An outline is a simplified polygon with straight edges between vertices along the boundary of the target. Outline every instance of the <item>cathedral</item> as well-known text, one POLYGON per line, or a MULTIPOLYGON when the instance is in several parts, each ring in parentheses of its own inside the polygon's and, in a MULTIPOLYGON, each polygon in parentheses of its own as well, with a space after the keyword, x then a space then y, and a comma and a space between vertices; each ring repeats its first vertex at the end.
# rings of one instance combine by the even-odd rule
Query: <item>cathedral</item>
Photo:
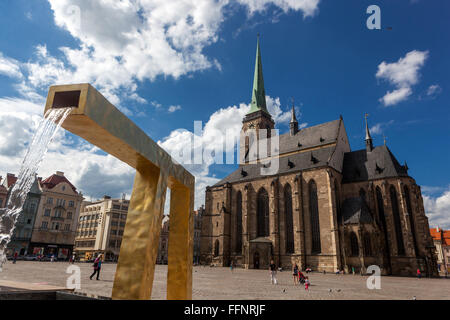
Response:
MULTIPOLYGON (((203 216, 200 248, 202 265, 228 266, 232 263, 237 266, 253 269, 267 269, 272 258, 280 268, 290 269, 295 262, 303 270, 310 268, 315 271, 335 272, 339 270, 361 272, 365 273, 370 265, 378 265, 383 275, 415 275, 418 269, 431 276, 437 275, 434 247, 424 207, 420 188, 409 174, 407 164, 401 165, 386 144, 374 147, 366 117, 365 149, 352 151, 349 144, 343 118, 300 130, 293 107, 289 132, 279 136, 279 147, 276 154, 268 157, 278 157, 279 170, 273 175, 260 175, 267 159, 258 158, 254 161, 248 159, 249 147, 247 139, 241 146, 241 152, 244 156, 238 169, 213 186, 206 187, 205 210, 203 216)), ((274 129, 275 123, 267 109, 262 69, 260 45, 258 39, 251 107, 250 111, 243 120, 243 133, 249 130, 274 129)), ((258 134, 258 139, 271 139, 258 134)))

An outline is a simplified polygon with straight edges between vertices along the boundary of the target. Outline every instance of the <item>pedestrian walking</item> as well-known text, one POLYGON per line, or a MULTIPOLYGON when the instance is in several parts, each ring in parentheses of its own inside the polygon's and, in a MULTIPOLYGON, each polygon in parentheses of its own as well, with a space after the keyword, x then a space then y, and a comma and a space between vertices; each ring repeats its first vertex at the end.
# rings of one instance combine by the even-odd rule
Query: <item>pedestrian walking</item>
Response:
POLYGON ((304 284, 305 282, 305 277, 303 273, 299 270, 299 280, 300 284, 304 284))
POLYGON ((305 290, 309 291, 310 281, 308 277, 306 277, 305 280, 305 290))
POLYGON ((295 263, 293 267, 293 273, 294 281, 294 285, 298 284, 299 276, 298 274, 299 270, 299 269, 296 263, 295 263))
POLYGON ((102 254, 99 254, 97 258, 94 260, 93 269, 94 267, 94 272, 91 274, 90 279, 91 281, 93 277, 95 275, 97 275, 95 280, 99 280, 99 279, 102 263, 102 254))
POLYGON ((230 269, 232 273, 233 271, 233 260, 230 264, 230 269))
POLYGON ((16 264, 18 254, 17 251, 14 253, 13 260, 13 264, 16 264))
POLYGON ((352 269, 352 274, 355 275, 355 268, 353 266, 352 268, 351 271, 352 269))
POLYGON ((420 279, 421 279, 421 273, 420 269, 417 269, 417 278, 420 279))
POLYGON ((273 260, 271 260, 269 268, 270 273, 271 277, 271 283, 276 285, 277 283, 276 274, 277 276, 277 268, 273 260))

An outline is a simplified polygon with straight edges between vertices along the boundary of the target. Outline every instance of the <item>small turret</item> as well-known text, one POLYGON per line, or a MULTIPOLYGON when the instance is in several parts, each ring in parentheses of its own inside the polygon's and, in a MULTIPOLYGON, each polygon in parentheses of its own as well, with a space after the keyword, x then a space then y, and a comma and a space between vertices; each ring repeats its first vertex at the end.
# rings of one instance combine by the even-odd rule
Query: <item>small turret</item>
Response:
POLYGON ((374 148, 373 147, 373 142, 371 137, 367 119, 369 115, 365 113, 366 134, 365 141, 366 146, 366 150, 367 152, 371 152, 374 148))
POLYGON ((292 115, 290 125, 290 135, 293 136, 299 131, 298 128, 299 128, 297 119, 296 118, 294 104, 292 107, 292 115))

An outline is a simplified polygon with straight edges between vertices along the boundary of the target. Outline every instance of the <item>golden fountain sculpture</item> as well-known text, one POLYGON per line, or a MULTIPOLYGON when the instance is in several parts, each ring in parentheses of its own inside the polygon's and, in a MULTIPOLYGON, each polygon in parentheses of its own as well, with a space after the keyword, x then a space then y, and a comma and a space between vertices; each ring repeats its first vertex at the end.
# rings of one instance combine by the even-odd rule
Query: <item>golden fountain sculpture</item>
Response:
POLYGON ((152 288, 167 187, 171 189, 170 212, 170 226, 168 255, 167 300, 188 300, 192 298, 193 223, 194 190, 195 178, 185 168, 172 160, 171 156, 160 147, 137 126, 89 84, 50 86, 44 114, 51 108, 75 107, 62 125, 65 129, 81 137, 136 169, 136 174, 113 287, 112 299, 147 300, 151 298, 152 288))

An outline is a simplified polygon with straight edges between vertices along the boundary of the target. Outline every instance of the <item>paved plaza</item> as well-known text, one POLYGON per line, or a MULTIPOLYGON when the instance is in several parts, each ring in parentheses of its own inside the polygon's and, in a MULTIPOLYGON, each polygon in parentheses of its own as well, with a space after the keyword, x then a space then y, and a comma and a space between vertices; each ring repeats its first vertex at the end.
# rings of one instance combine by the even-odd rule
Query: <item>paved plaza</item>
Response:
MULTIPOLYGON (((229 268, 215 268, 199 266, 194 268, 193 279, 193 300, 230 300, 287 299, 302 300, 341 299, 345 300, 362 299, 401 299, 412 300, 414 295, 417 300, 435 299, 437 300, 450 299, 450 279, 421 279, 401 277, 381 277, 381 290, 369 290, 366 286, 367 277, 358 275, 342 275, 313 273, 309 275, 312 286, 307 293, 301 285, 294 286, 290 271, 278 272, 278 285, 271 285, 268 270, 253 270, 235 269, 232 273, 229 268)), ((45 284, 65 287, 67 278, 71 276, 65 272, 70 263, 58 262, 34 262, 18 261, 15 265, 8 261, 0 275, 0 280, 24 282, 32 284, 45 284)), ((79 263, 82 279, 80 292, 108 297, 111 296, 116 264, 104 264, 101 273, 100 281, 89 280, 89 276, 92 272, 91 264, 85 263, 79 263)), ((167 266, 158 265, 156 269, 152 299, 165 299, 166 293, 167 266)))

